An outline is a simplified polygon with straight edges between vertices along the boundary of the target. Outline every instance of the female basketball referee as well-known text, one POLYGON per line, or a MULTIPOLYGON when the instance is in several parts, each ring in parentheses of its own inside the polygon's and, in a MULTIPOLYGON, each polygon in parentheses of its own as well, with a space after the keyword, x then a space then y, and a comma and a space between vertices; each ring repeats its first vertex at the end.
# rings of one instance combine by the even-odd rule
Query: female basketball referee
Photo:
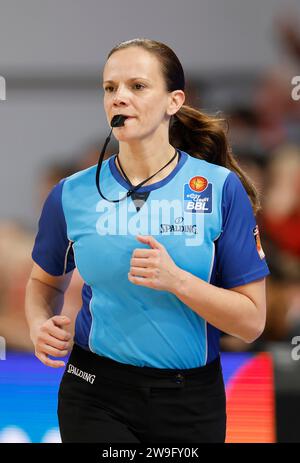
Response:
POLYGON ((233 157, 220 121, 184 104, 185 79, 182 67, 175 53, 163 43, 146 39, 135 39, 118 44, 109 54, 103 70, 104 108, 109 124, 115 116, 123 115, 124 124, 111 129, 119 144, 119 151, 103 163, 98 187, 95 182, 96 165, 63 179, 52 189, 43 207, 32 255, 34 262, 26 293, 26 312, 36 356, 48 367, 62 367, 64 362, 49 357, 65 357, 70 346, 69 318, 53 315, 61 305, 75 265, 85 283, 82 290, 82 307, 76 318, 74 344, 59 388, 58 415, 62 442, 170 442, 177 443, 224 442, 226 431, 226 399, 219 353, 219 332, 225 332, 251 343, 263 332, 266 317, 265 278, 269 272, 260 243, 255 214, 259 207, 256 191, 233 157))

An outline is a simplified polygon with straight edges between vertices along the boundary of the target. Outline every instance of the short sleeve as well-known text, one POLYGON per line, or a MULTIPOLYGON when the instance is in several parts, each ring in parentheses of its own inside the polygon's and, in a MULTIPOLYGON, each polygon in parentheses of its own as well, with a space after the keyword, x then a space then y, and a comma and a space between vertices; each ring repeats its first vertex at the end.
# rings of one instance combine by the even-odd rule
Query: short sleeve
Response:
POLYGON ((63 179, 51 190, 43 206, 40 218, 38 224, 38 230, 32 252, 32 258, 45 271, 54 276, 60 276, 71 271, 75 268, 74 257, 72 246, 72 241, 69 240, 67 234, 67 227, 62 204, 62 190, 65 179, 63 179))
POLYGON ((217 284, 222 287, 227 288, 243 285, 264 277, 270 273, 268 268, 263 250, 261 246, 258 228, 250 200, 242 183, 236 173, 230 172, 225 181, 223 186, 222 203, 222 233, 216 241, 216 256, 217 284))

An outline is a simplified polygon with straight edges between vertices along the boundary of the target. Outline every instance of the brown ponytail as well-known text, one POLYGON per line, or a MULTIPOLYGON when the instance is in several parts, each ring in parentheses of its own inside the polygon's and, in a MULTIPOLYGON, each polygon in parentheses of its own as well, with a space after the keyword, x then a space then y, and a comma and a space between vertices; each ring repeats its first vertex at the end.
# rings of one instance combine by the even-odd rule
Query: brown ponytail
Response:
POLYGON ((205 160, 214 164, 223 166, 236 173, 240 179, 249 197, 255 214, 261 209, 258 192, 248 176, 240 167, 231 150, 225 131, 224 124, 226 120, 219 117, 215 117, 207 115, 192 107, 184 104, 177 113, 173 116, 170 124, 169 133, 170 144, 189 153, 193 157, 205 160))
MULTIPOLYGON (((224 126, 226 120, 215 116, 210 116, 201 112, 197 109, 187 105, 183 105, 177 113, 171 117, 169 129, 169 138, 170 144, 179 149, 185 151, 193 157, 206 160, 211 163, 226 167, 237 174, 241 181, 250 199, 255 215, 261 208, 257 190, 247 175, 240 167, 232 152, 228 142, 224 126)), ((184 72, 181 63, 173 50, 166 45, 160 42, 144 38, 138 38, 120 43, 113 48, 108 55, 107 59, 116 51, 134 46, 141 47, 147 51, 155 55, 161 64, 161 68, 165 81, 167 91, 184 90, 185 84, 184 72)))

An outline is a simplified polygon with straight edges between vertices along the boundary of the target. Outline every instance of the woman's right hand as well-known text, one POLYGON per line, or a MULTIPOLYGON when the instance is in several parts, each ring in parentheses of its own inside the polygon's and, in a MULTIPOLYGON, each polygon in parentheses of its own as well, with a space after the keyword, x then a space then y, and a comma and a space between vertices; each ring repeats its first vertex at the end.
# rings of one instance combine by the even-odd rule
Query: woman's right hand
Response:
POLYGON ((57 368, 65 366, 65 362, 60 360, 54 360, 48 357, 50 355, 54 357, 65 357, 72 346, 72 335, 64 328, 72 322, 67 316, 53 316, 47 320, 36 325, 31 332, 31 338, 34 344, 36 357, 44 364, 50 367, 57 368))

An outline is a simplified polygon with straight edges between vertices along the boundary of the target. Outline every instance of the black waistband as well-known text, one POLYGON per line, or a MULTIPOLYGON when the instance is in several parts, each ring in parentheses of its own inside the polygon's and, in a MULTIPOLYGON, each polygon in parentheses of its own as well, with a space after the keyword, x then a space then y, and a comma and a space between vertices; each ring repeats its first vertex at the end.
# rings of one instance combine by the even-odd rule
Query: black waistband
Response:
POLYGON ((203 366, 189 369, 166 369, 147 367, 142 367, 118 362, 110 358, 102 356, 86 350, 75 344, 74 345, 66 368, 66 372, 70 364, 77 369, 83 372, 94 375, 98 378, 105 378, 114 380, 125 384, 137 386, 169 387, 194 386, 213 380, 218 376, 221 368, 220 358, 219 356, 211 362, 203 366))

